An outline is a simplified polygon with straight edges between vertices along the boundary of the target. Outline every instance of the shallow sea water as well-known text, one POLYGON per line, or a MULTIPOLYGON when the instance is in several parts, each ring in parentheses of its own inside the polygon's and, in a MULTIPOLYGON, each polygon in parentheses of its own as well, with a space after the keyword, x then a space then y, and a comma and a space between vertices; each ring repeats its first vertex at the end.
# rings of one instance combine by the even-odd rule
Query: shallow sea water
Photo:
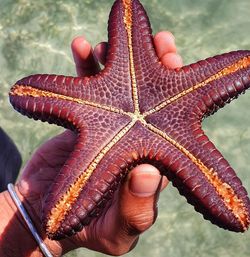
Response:
MULTIPOLYGON (((70 47, 71 40, 74 36, 84 34, 93 45, 107 39, 106 28, 109 11, 113 1, 95 0, 68 1, 64 0, 59 1, 47 0, 34 1, 30 0, 0 0, 0 114, 1 126, 7 131, 17 144, 22 154, 25 163, 35 148, 48 138, 62 131, 61 128, 28 119, 13 111, 8 101, 8 89, 17 79, 33 73, 50 73, 74 75, 75 71, 71 56, 70 47)), ((217 0, 144 0, 143 3, 148 12, 154 32, 166 29, 174 33, 179 52, 183 57, 185 64, 191 63, 209 56, 238 49, 250 49, 250 0, 217 0)), ((177 190, 170 185, 161 195, 159 205, 159 216, 154 226, 141 237, 137 247, 125 256, 132 257, 142 256, 169 257, 191 257, 195 256, 204 257, 228 257, 232 256, 245 257, 250 256, 250 232, 238 234, 222 230, 206 221, 187 204, 185 199, 178 194, 177 190)), ((229 161, 250 193, 250 117, 249 113, 250 103, 250 92, 246 94, 203 122, 203 127, 218 148, 229 161)), ((83 249, 66 254, 67 257, 79 256, 100 257, 105 255, 83 249)))

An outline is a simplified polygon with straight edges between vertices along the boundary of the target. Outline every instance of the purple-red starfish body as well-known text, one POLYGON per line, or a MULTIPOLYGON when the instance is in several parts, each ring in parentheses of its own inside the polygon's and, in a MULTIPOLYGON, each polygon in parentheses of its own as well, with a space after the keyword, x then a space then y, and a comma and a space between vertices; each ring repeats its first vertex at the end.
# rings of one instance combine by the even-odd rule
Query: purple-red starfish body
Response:
POLYGON ((132 167, 142 163, 154 164, 163 174, 167 176, 192 205, 207 219, 221 227, 234 231, 246 231, 250 222, 250 202, 240 180, 228 163, 204 134, 201 128, 201 120, 226 104, 250 87, 250 51, 238 51, 210 58, 175 70, 167 69, 157 58, 152 40, 151 29, 147 15, 138 0, 116 0, 111 10, 108 29, 109 45, 106 66, 97 76, 85 77, 70 77, 54 75, 33 75, 19 80, 11 89, 10 100, 15 109, 27 116, 63 126, 78 131, 78 140, 73 151, 48 191, 44 204, 43 217, 44 228, 51 239, 57 239, 74 234, 101 212, 105 204, 117 188, 122 179, 132 167))

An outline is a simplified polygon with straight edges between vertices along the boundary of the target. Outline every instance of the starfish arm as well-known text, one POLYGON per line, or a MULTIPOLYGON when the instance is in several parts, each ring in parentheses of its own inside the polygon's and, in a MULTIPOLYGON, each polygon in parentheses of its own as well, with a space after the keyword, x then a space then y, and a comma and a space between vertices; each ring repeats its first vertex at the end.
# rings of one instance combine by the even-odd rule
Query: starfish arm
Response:
POLYGON ((183 152, 186 157, 186 164, 184 164, 184 159, 178 159, 169 166, 177 170, 170 172, 169 176, 182 194, 187 198, 188 202, 194 205, 195 209, 203 214, 204 218, 221 227, 232 231, 243 232, 248 229, 250 222, 250 201, 246 191, 237 175, 230 165, 203 132, 198 124, 192 124, 192 127, 180 136, 176 146, 183 152))
POLYGON ((170 104, 181 99, 186 96, 188 96, 190 100, 194 102, 203 97, 207 98, 208 105, 214 101, 211 98, 215 100, 216 104, 221 107, 234 98, 245 91, 250 85, 250 51, 237 51, 215 56, 184 67, 183 68, 171 71, 163 67, 155 71, 151 79, 150 79, 140 87, 140 91, 141 99, 140 104, 145 115, 158 111, 170 104))
MULTIPOLYGON (((194 105, 188 96, 184 96, 181 101, 177 101, 157 112, 148 116, 146 119, 151 130, 172 144, 176 149, 165 161, 168 166, 168 177, 193 206, 207 219, 221 227, 234 231, 243 231, 248 228, 250 221, 250 202, 246 191, 243 187, 241 181, 237 177, 234 171, 216 148, 204 134, 201 128, 201 121, 205 113, 197 112, 198 103, 194 105)), ((203 108, 204 112, 208 109, 203 108)))
POLYGON ((204 218, 221 227, 232 231, 243 232, 248 229, 250 222, 250 201, 247 195, 247 193, 240 180, 230 165, 198 126, 196 127, 193 123, 193 131, 187 130, 186 134, 183 133, 178 142, 178 144, 182 146, 181 151, 183 151, 186 156, 186 168, 180 163, 181 159, 172 164, 176 169, 176 172, 170 174, 173 178, 174 183, 182 194, 187 198, 188 202, 194 205, 195 209, 203 214, 204 218), (196 167, 192 167, 194 163, 196 167))
POLYGON ((132 96, 134 104, 134 108, 135 112, 143 111, 143 100, 145 100, 143 93, 143 88, 146 87, 148 88, 154 84, 155 75, 159 73, 159 69, 166 71, 166 68, 160 63, 155 50, 153 41, 152 32, 149 20, 144 8, 138 0, 119 0, 121 1, 116 1, 115 5, 119 3, 121 9, 124 24, 122 26, 122 34, 125 27, 126 39, 126 47, 128 52, 127 59, 129 67, 131 82, 132 96))
MULTIPOLYGON (((227 103, 236 98, 241 94, 245 92, 250 86, 250 51, 237 51, 217 56, 213 58, 207 59, 207 64, 201 62, 201 71, 198 72, 198 79, 200 73, 203 73, 206 78, 199 82, 195 84, 191 90, 192 91, 190 97, 192 99, 193 105, 197 106, 197 114, 203 112, 203 116, 206 116, 212 114, 227 103), (216 70, 212 74, 208 74, 208 70, 216 70)), ((197 68, 193 68, 195 74, 195 69, 198 69, 197 68)))
POLYGON ((126 169, 122 171, 121 169, 124 165, 124 159, 121 159, 123 150, 123 146, 120 142, 127 134, 134 125, 134 121, 125 116, 116 115, 105 117, 106 130, 103 126, 99 126, 101 114, 98 112, 97 116, 94 120, 89 117, 88 122, 80 131, 78 141, 74 150, 50 188, 45 200, 44 206, 43 223, 49 237, 53 239, 60 239, 66 236, 69 236, 82 229, 82 225, 87 225, 91 219, 101 213, 106 203, 111 197, 127 171, 126 169), (115 154, 114 158, 110 158, 110 153, 115 154), (117 146, 119 151, 119 160, 117 156, 117 146), (93 131, 93 125, 97 126, 93 131))
MULTIPOLYGON (((114 107, 114 109, 124 111, 129 111, 133 109, 133 104, 131 98, 131 89, 126 79, 120 79, 116 76, 114 76, 110 79, 105 70, 92 78, 84 77, 85 78, 59 75, 37 74, 23 78, 15 83, 10 92, 10 100, 16 95, 21 96, 39 97, 37 96, 48 96, 52 99, 64 99, 70 101, 85 103, 88 105, 97 105, 101 108, 114 107)), ((15 101, 11 101, 15 106, 15 101)))

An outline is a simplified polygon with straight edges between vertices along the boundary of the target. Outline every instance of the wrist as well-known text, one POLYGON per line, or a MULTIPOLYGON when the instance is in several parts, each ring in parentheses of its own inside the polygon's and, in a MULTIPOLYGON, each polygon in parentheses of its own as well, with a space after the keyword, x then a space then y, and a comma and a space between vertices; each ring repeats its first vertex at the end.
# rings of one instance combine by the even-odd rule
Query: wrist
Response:
MULTIPOLYGON (((13 256, 38 257, 43 256, 38 245, 15 204, 8 191, 6 191, 0 194, 0 203, 1 207, 0 214, 0 256, 13 256)), ((60 256, 62 251, 59 242, 49 240, 42 232, 39 217, 37 217, 31 207, 23 196, 19 192, 16 186, 16 192, 20 200, 23 204, 31 219, 37 229, 40 236, 45 244, 54 256, 60 256)))
POLYGON ((39 255, 39 250, 34 239, 33 239, 26 226, 23 219, 14 203, 9 194, 8 191, 6 191, 0 194, 0 201, 1 207, 0 214, 1 218, 0 225, 0 256, 38 256, 42 256, 41 254, 39 255))

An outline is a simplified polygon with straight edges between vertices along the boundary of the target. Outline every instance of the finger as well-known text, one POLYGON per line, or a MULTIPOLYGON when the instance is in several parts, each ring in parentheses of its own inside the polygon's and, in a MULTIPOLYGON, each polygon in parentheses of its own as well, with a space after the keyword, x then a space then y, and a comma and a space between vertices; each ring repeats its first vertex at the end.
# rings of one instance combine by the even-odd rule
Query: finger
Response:
POLYGON ((162 58, 163 55, 167 53, 176 53, 177 49, 176 50, 175 39, 172 33, 167 31, 160 31, 162 32, 158 32, 154 37, 154 43, 156 48, 156 52, 159 58, 162 58))
POLYGON ((163 64, 164 65, 169 68, 172 69, 179 68, 183 66, 183 64, 182 59, 180 55, 176 53, 165 53, 167 54, 163 55, 161 59, 160 59, 163 64))
POLYGON ((106 61, 107 54, 108 48, 108 43, 106 42, 102 42, 97 45, 96 46, 94 49, 94 54, 98 60, 102 65, 105 65, 106 61))
POLYGON ((157 205, 158 197, 160 190, 162 186, 162 177, 159 172, 156 168, 150 165, 146 164, 142 164, 131 171, 129 178, 124 184, 124 186, 122 187, 120 196, 121 198, 119 209, 120 209, 121 220, 123 221, 123 229, 127 235, 137 236, 141 233, 148 229, 154 222, 156 218, 157 214, 157 205))
POLYGON ((172 33, 167 31, 163 31, 158 33, 157 33, 154 38, 154 42, 156 50, 156 52, 160 60, 163 64, 169 68, 178 68, 182 66, 183 66, 182 58, 177 53, 177 51, 175 43, 175 39, 172 33))
POLYGON ((87 76, 94 75, 98 73, 100 69, 98 62, 93 53, 93 50, 91 46, 82 35, 81 37, 77 37, 72 41, 71 46, 72 52, 76 67, 77 75, 80 76, 87 76))
POLYGON ((162 180, 160 191, 162 191, 166 188, 169 183, 169 181, 165 175, 164 177, 163 175, 162 180))

